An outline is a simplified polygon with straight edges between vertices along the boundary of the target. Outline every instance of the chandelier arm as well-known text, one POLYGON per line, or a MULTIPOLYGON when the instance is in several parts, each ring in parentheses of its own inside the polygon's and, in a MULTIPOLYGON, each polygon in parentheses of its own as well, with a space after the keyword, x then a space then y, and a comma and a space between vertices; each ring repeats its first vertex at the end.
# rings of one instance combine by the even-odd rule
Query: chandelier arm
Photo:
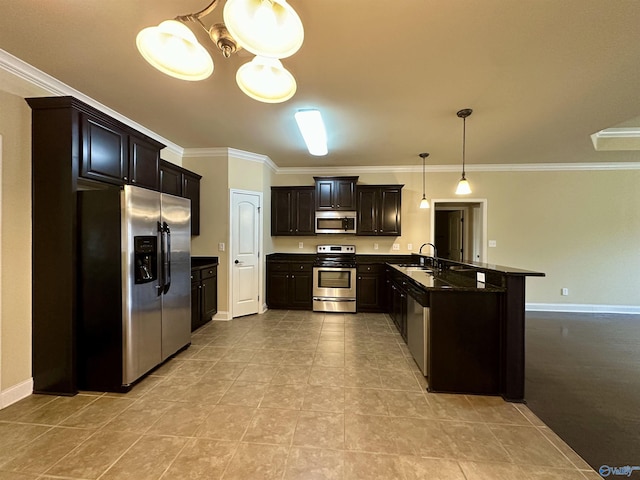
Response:
POLYGON ((205 16, 211 13, 217 6, 218 0, 213 0, 209 5, 200 11, 176 17, 176 19, 184 21, 186 20, 191 21, 199 20, 200 18, 205 16))

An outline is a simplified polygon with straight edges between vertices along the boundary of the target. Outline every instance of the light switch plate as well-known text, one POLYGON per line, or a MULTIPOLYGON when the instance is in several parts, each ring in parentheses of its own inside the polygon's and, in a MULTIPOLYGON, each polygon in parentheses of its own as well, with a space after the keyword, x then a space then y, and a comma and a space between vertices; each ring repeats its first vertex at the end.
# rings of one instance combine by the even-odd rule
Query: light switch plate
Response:
POLYGON ((495 240, 489 240, 488 245, 490 247, 497 247, 497 241, 495 240))
POLYGON ((304 247, 304 246, 303 242, 299 242, 298 245, 299 249, 305 248, 304 247))
POLYGON ((396 251, 400 250, 400 245, 398 243, 394 243, 392 247, 393 250, 396 251))
POLYGON ((222 242, 218 244, 218 249, 220 252, 224 252, 225 250, 225 243, 222 242))
POLYGON ((374 250, 378 250, 379 246, 378 247, 378 243, 374 243, 373 246, 374 250))

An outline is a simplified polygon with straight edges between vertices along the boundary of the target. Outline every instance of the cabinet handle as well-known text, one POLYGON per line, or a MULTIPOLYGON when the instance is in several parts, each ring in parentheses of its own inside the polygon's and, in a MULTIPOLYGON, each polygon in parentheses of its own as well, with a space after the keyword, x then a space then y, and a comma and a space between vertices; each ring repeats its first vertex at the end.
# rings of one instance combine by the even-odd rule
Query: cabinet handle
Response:
POLYGON ((360 276, 357 278, 360 280, 362 280, 362 277, 360 276))
POLYGON ((294 279, 295 277, 295 275, 291 275, 291 278, 294 279))
POLYGON ((124 175, 123 180, 127 181, 129 179, 125 176, 124 175))
POLYGON ((300 265, 300 270, 303 270, 304 268, 304 266, 302 265, 300 265))

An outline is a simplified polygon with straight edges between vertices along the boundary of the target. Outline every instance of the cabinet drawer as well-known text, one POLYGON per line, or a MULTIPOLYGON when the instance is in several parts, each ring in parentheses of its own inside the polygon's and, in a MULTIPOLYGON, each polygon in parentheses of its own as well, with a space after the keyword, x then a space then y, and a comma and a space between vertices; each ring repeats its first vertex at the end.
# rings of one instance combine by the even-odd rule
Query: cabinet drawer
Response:
POLYGON ((278 272, 287 272, 289 269, 289 264, 287 263, 269 263, 267 268, 271 271, 278 272))
POLYGON ((306 263, 302 264, 291 264, 291 269, 290 269, 292 273, 297 272, 311 272, 313 267, 313 265, 309 263, 306 263))
POLYGON ((385 271, 385 266, 382 264, 376 263, 378 264, 359 264, 357 267, 357 272, 360 273, 381 273, 385 271))
POLYGON ((201 279, 205 279, 210 278, 216 275, 217 271, 218 270, 214 267, 208 267, 200 270, 201 279))

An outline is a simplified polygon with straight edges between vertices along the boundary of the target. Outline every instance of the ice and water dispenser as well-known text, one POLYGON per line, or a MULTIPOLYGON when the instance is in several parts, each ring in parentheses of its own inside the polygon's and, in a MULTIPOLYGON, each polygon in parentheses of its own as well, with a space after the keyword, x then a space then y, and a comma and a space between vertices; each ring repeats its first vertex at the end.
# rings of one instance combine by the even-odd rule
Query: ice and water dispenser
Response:
POLYGON ((134 236, 134 259, 135 283, 139 284, 151 282, 157 280, 157 236, 134 236))

